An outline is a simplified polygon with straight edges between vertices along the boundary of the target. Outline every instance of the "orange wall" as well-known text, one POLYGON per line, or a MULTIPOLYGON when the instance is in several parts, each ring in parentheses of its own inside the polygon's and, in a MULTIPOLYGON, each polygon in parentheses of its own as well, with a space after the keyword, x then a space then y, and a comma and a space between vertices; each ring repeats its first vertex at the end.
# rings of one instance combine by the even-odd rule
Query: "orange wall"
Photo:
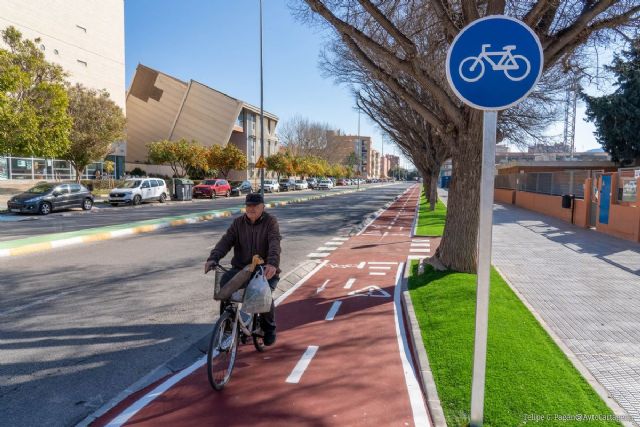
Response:
POLYGON ((624 206, 617 204, 611 204, 609 214, 609 224, 605 224, 597 223, 596 229, 601 232, 636 242, 640 242, 640 208, 633 206, 624 206))
MULTIPOLYGON (((562 208, 562 197, 528 192, 516 191, 515 204, 520 207, 538 212, 570 222, 571 220, 571 209, 566 209, 562 208)), ((578 203, 576 203, 576 211, 574 214, 574 221, 578 210, 578 203)))
POLYGON ((497 202, 507 204, 513 204, 514 202, 515 190, 501 189, 495 189, 494 192, 494 200, 497 202))

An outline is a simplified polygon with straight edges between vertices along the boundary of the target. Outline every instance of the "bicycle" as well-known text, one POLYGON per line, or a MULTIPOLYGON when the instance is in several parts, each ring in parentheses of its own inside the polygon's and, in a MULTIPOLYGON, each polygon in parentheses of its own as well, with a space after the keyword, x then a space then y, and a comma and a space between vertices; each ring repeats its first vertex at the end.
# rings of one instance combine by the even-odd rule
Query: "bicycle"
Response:
POLYGON ((524 55, 513 55, 512 51, 516 49, 517 45, 508 45, 503 47, 503 51, 497 51, 491 52, 486 50, 492 46, 489 44, 483 44, 481 53, 477 56, 471 56, 464 59, 459 66, 459 72, 460 76, 464 81, 472 83, 477 81, 483 77, 485 70, 485 66, 483 59, 491 65, 493 71, 503 71, 506 77, 513 81, 521 81, 529 75, 531 68, 530 62, 524 55), (515 72, 524 68, 525 72, 519 77, 515 72), (500 57, 497 63, 492 57, 500 57), (477 67, 479 67, 479 73, 475 75, 477 67))
MULTIPOLYGON (((255 349, 260 352, 264 352, 265 348, 263 340, 264 334, 260 325, 260 314, 249 315, 241 310, 244 294, 244 289, 239 289, 232 295, 230 299, 225 301, 225 305, 214 327, 208 349, 207 356, 207 370, 209 382, 212 388, 220 392, 229 381, 235 364, 239 342, 246 345, 251 337, 255 349)), ((219 284, 223 274, 230 270, 218 265, 214 268, 215 280, 219 284)))

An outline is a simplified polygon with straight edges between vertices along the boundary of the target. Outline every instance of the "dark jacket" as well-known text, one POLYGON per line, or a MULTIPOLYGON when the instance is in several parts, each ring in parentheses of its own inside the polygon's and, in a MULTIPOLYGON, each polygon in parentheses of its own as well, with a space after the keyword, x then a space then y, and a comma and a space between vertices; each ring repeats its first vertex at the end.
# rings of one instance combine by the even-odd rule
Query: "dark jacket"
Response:
POLYGON ((231 263, 233 267, 240 269, 251 263, 253 255, 259 254, 267 263, 277 268, 277 276, 280 272, 279 266, 281 249, 280 245, 281 237, 277 220, 274 216, 264 212, 253 225, 245 215, 236 218, 223 236, 213 249, 208 259, 217 263, 233 248, 234 254, 231 263))

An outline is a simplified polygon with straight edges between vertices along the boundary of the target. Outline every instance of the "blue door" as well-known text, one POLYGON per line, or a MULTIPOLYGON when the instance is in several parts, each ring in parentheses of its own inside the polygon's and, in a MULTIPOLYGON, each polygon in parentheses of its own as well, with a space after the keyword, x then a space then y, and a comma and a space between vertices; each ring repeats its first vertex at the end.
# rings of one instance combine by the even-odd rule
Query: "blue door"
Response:
POLYGON ((610 199, 611 187, 611 175, 603 175, 600 193, 600 205, 599 222, 603 224, 608 224, 609 218, 610 199))

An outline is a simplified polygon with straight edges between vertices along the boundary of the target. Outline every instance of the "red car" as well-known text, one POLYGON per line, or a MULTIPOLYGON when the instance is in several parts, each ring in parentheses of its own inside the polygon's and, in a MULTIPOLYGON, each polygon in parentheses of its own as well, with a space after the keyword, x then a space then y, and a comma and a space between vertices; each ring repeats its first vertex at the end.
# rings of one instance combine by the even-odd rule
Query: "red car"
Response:
POLYGON ((223 179, 205 179, 199 184, 193 187, 193 192, 192 194, 193 198, 207 197, 208 198, 214 198, 217 196, 222 195, 229 198, 231 191, 231 187, 227 180, 223 179))

